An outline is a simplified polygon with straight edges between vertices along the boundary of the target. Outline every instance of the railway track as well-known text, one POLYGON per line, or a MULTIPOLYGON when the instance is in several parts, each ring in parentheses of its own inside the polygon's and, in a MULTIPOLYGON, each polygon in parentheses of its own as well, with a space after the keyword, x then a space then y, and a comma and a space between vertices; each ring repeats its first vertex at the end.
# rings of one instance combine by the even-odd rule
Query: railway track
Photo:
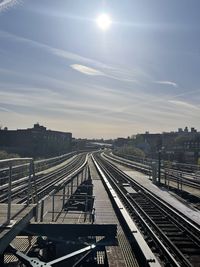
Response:
MULTIPOLYGON (((38 200, 45 196, 45 195, 50 193, 54 188, 55 184, 62 180, 81 166, 84 162, 86 158, 86 153, 82 153, 73 158, 69 163, 46 174, 38 173, 40 174, 35 173, 35 179, 32 178, 31 185, 28 185, 28 178, 26 177, 20 179, 13 182, 12 193, 11 195, 13 204, 14 203, 23 203, 28 200, 27 199, 27 194, 29 189, 30 191, 30 187, 34 189, 34 194, 30 200, 32 202, 32 198, 36 198, 36 192, 37 194, 37 200, 38 200)), ((8 189, 8 185, 2 185, 1 188, 0 203, 6 203, 8 200, 8 195, 7 193, 8 189)))
MULTIPOLYGON (((166 176, 167 174, 167 179, 171 181, 177 182, 177 181, 183 185, 190 186, 188 187, 194 188, 200 190, 200 180, 196 179, 195 180, 193 176, 191 173, 179 171, 174 169, 167 168, 165 169, 161 169, 161 178, 163 181, 166 180, 166 176)), ((125 159, 124 158, 113 155, 107 155, 105 156, 116 162, 121 163, 129 167, 133 168, 146 174, 151 175, 152 173, 151 166, 136 162, 125 159)))
POLYGON ((134 181, 117 168, 105 158, 95 154, 95 160, 106 175, 115 191, 116 191, 121 200, 124 204, 132 219, 137 225, 149 246, 162 263, 163 266, 200 267, 200 227, 171 206, 134 181))
MULTIPOLYGON (((40 172, 60 164, 61 163, 73 156, 76 155, 76 152, 72 152, 70 153, 55 157, 41 160, 38 160, 34 161, 34 164, 35 172, 40 172)), ((14 184, 15 180, 17 183, 23 176, 24 178, 28 176, 30 169, 30 162, 27 162, 25 161, 19 165, 20 164, 12 163, 17 165, 13 166, 12 167, 12 181, 14 184)), ((9 167, 7 166, 2 167, 1 165, 0 172, 0 190, 5 187, 8 182, 9 176, 9 167)), ((23 161, 22 159, 21 162, 23 162, 23 161)), ((17 159, 20 160, 20 159, 21 158, 17 159)))
MULTIPOLYGON (((198 176, 198 171, 200 171, 199 166, 194 164, 183 163, 171 161, 161 160, 161 164, 163 165, 167 165, 170 164, 171 168, 174 170, 180 170, 186 173, 193 174, 197 173, 197 178, 199 178, 200 180, 200 172, 198 176)), ((114 153, 114 155, 121 157, 128 160, 140 163, 147 165, 152 165, 153 162, 156 162, 158 165, 158 159, 148 158, 144 158, 138 157, 131 155, 124 154, 118 153, 114 153)))

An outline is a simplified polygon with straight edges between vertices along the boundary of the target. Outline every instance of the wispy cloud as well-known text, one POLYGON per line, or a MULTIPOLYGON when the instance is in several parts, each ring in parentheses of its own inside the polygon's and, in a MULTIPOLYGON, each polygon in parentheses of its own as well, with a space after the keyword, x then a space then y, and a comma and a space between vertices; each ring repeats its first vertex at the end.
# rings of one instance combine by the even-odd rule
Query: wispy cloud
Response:
MULTIPOLYGON (((94 60, 86 57, 83 57, 75 53, 71 53, 71 52, 53 47, 50 46, 34 40, 24 37, 20 36, 4 31, 0 30, 0 38, 4 38, 9 39, 15 42, 25 43, 33 47, 34 47, 46 50, 48 52, 61 58, 75 61, 92 63, 94 64, 98 62, 94 60)), ((102 66, 105 66, 103 65, 105 64, 101 63, 102 66)))
POLYGON ((194 105, 184 101, 174 100, 169 100, 169 102, 175 105, 185 108, 193 109, 198 110, 200 110, 200 107, 194 105))
POLYGON ((100 71, 96 69, 82 65, 78 64, 73 64, 69 66, 72 66, 70 67, 77 71, 87 75, 96 76, 101 76, 105 74, 100 71))
POLYGON ((12 6, 17 4, 18 3, 20 2, 16 0, 0 0, 0 12, 3 10, 8 8, 12 6))
MULTIPOLYGON (((57 56, 64 59, 76 61, 84 63, 97 64, 97 63, 102 66, 106 66, 104 64, 94 60, 93 59, 81 56, 75 53, 70 52, 65 50, 60 49, 51 47, 37 42, 37 45, 39 45, 43 47, 44 48, 48 49, 48 51, 57 56)), ((31 41, 34 42, 35 44, 35 41, 31 41)))
POLYGON ((90 67, 84 65, 78 64, 74 64, 70 65, 72 68, 78 71, 88 75, 98 75, 105 76, 112 79, 127 82, 134 82, 138 83, 138 79, 137 81, 138 76, 144 76, 144 72, 143 74, 140 70, 131 70, 117 67, 113 66, 107 65, 99 61, 95 60, 72 53, 71 52, 55 48, 48 47, 49 51, 55 55, 59 57, 67 60, 71 60, 85 64, 90 65, 90 67), (98 68, 99 70, 96 69, 98 68))
POLYGON ((153 83, 164 85, 172 86, 176 88, 177 86, 178 88, 178 84, 172 81, 156 81, 153 83))
POLYGON ((151 80, 147 73, 137 68, 133 69, 105 64, 97 60, 86 57, 81 56, 81 55, 47 45, 27 38, 19 36, 0 30, 0 38, 6 38, 16 42, 21 42, 37 48, 45 50, 45 51, 65 60, 75 62, 71 66, 75 66, 77 71, 81 71, 86 73, 86 68, 88 68, 88 75, 92 75, 92 71, 89 71, 89 69, 92 70, 92 69, 97 71, 96 74, 93 70, 93 75, 101 75, 108 77, 108 78, 124 82, 132 82, 137 84, 146 80, 151 80))
POLYGON ((0 111, 7 112, 12 112, 12 110, 5 108, 0 106, 0 111))
POLYGON ((118 69, 113 67, 107 66, 101 67, 98 63, 94 64, 97 66, 96 68, 78 64, 74 64, 70 65, 70 67, 77 71, 87 75, 94 76, 103 76, 112 79, 117 80, 123 82, 130 82, 139 83, 139 81, 135 79, 134 78, 134 72, 132 72, 132 76, 130 72, 130 71, 118 68, 118 69))

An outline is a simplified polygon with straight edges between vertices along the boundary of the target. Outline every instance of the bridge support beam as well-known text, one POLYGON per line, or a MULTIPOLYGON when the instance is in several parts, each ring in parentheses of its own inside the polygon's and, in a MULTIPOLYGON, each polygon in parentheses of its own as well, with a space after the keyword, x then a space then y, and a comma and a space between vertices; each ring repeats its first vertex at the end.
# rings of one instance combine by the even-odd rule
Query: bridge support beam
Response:
POLYGON ((62 240, 69 240, 75 238, 81 237, 96 236, 103 236, 107 239, 114 242, 115 241, 115 237, 117 233, 117 225, 115 224, 70 224, 50 223, 31 223, 19 234, 22 235, 34 235, 34 233, 38 236, 46 236, 53 239, 62 240))

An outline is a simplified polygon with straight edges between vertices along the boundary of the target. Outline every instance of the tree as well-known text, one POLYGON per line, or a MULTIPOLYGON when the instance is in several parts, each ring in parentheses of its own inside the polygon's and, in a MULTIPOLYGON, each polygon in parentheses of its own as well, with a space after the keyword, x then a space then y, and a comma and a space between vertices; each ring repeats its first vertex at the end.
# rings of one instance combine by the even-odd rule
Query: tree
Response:
POLYGON ((15 158, 19 158, 20 156, 17 154, 13 153, 9 153, 3 150, 0 150, 0 160, 5 159, 15 158))
POLYGON ((117 152, 121 154, 125 154, 134 156, 139 157, 140 157, 144 158, 145 156, 145 155, 144 151, 140 149, 133 146, 128 145, 124 145, 124 146, 118 149, 117 152))
POLYGON ((191 137, 185 136, 180 136, 176 137, 174 141, 176 145, 177 144, 181 145, 184 144, 185 142, 189 142, 191 139, 191 137))

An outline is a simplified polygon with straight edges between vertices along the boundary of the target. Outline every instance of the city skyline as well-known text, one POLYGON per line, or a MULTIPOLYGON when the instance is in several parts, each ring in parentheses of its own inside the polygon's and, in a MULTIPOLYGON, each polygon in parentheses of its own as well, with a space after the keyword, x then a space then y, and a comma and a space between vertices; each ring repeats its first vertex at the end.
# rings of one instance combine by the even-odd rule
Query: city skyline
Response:
POLYGON ((163 3, 157 0, 150 1, 128 0, 122 2, 110 1, 84 1, 68 2, 61 0, 56 2, 51 0, 36 1, 23 0, 25 1, 0 1, 0 124, 11 129, 28 128, 38 121, 47 128, 72 132, 74 137, 87 138, 114 138, 144 132, 159 132, 175 130, 186 125, 198 128, 200 116, 200 78, 199 74, 200 64, 200 20, 199 15, 200 1, 175 0, 163 3), (98 16, 104 13, 109 14, 112 21, 108 31, 101 31, 96 22, 98 16))
MULTIPOLYGON (((177 129, 171 129, 170 131, 154 132, 147 131, 143 132, 138 132, 134 134, 128 135, 125 132, 123 136, 121 135, 114 138, 112 137, 106 138, 100 137, 98 138, 94 137, 86 138, 88 137, 83 137, 81 138, 77 136, 74 136, 73 133, 71 133, 73 138, 77 139, 96 140, 114 140, 119 138, 125 139, 134 138, 138 135, 150 134, 151 135, 158 134, 162 135, 162 134, 184 133, 182 134, 189 133, 187 134, 193 133, 198 134, 200 133, 200 129, 193 127, 189 128, 188 126, 184 126, 177 129)), ((0 131, 10 131, 15 132, 19 130, 20 132, 21 130, 24 131, 33 129, 36 127, 37 127, 36 129, 40 128, 40 131, 42 128, 42 130, 44 129, 48 131, 51 131, 63 133, 69 133, 66 131, 59 131, 56 129, 55 128, 51 129, 47 127, 46 127, 38 122, 37 122, 29 128, 21 128, 19 127, 15 129, 8 129, 8 127, 6 126, 0 125, 0 131)))

